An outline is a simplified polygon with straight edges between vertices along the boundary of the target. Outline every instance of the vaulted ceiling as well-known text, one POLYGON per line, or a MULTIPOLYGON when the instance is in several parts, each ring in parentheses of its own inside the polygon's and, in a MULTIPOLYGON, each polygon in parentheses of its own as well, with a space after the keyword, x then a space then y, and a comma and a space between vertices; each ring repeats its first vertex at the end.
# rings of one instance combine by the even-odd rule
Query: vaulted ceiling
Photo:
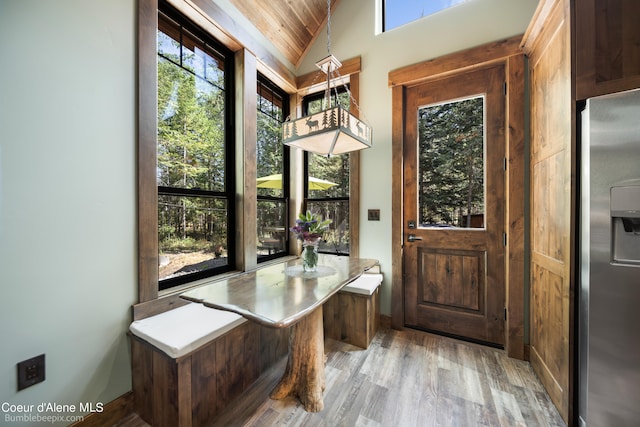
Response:
MULTIPOLYGON (((230 0, 249 21, 293 64, 297 67, 303 59, 317 37, 324 30, 327 19, 328 0, 230 0)), ((330 0, 332 14, 340 0, 330 0)))

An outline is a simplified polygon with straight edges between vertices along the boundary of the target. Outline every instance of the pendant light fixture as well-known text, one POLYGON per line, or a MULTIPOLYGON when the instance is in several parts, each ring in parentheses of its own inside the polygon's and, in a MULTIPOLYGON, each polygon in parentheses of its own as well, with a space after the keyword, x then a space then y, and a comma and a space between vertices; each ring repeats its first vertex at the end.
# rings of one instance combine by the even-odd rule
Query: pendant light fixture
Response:
MULTIPOLYGON (((328 13, 327 18, 327 44, 328 56, 317 62, 316 66, 326 74, 325 107, 322 111, 308 116, 288 121, 283 124, 283 144, 326 156, 338 155, 371 147, 372 143, 372 129, 363 121, 359 119, 347 110, 338 105, 331 105, 331 78, 336 74, 340 77, 338 70, 342 65, 338 59, 331 54, 331 43, 330 39, 331 33, 331 0, 327 0, 328 13)), ((347 87, 350 98, 357 107, 356 103, 347 87)))

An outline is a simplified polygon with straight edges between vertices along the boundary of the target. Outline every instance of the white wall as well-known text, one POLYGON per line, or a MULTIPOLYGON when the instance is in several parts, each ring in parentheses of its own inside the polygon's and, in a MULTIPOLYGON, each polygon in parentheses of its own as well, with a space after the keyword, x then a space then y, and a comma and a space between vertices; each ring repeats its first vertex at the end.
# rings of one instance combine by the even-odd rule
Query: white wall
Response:
MULTIPOLYGON (((360 253, 362 257, 379 258, 385 277, 381 296, 382 314, 391 315, 391 198, 391 156, 391 121, 392 115, 391 90, 388 86, 388 73, 392 70, 493 41, 524 33, 539 0, 473 0, 382 34, 375 35, 375 0, 342 0, 331 18, 331 51, 339 59, 347 59, 360 55, 362 60, 362 71, 360 77, 360 103, 362 117, 371 124, 373 129, 373 148, 362 151, 360 253), (380 222, 367 221, 367 209, 380 209, 380 222)), ((327 42, 325 29, 297 71, 301 74, 315 70, 315 62, 327 55, 327 42)))
MULTIPOLYGON (((125 333, 130 321, 130 307, 136 300, 135 97, 135 1, 126 0, 95 1, 79 0, 0 0, 0 225, 0 403, 36 404, 54 402, 59 404, 106 403, 131 390, 129 351, 125 333), (45 352, 46 356, 46 381, 17 393, 16 363, 45 352)), ((79 411, 40 414, 68 416, 81 415, 79 411)), ((0 409, 0 424, 7 423, 6 413, 0 409)))

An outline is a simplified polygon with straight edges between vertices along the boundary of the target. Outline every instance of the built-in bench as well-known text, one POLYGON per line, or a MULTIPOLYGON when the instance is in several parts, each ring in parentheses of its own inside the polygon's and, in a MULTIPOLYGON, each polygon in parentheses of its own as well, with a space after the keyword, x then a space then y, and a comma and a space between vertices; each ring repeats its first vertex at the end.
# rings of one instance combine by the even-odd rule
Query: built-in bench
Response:
POLYGON ((365 273, 347 285, 324 304, 323 309, 325 337, 345 342, 366 349, 377 332, 380 324, 380 306, 379 289, 384 277, 379 273, 365 273))
MULTIPOLYGON (((242 393, 263 373, 288 353, 289 328, 269 328, 247 320, 236 314, 177 299, 164 304, 164 312, 141 310, 145 315, 137 315, 134 307, 135 320, 130 326, 133 392, 135 412, 146 422, 154 426, 181 426, 204 425, 209 424, 227 404, 242 393)), ((324 304, 323 312, 326 337, 344 341, 366 349, 379 328, 379 287, 382 281, 382 274, 365 274, 349 284, 324 304)))
POLYGON ((133 322, 130 327, 132 358, 132 375, 135 410, 142 419, 154 426, 181 426, 204 425, 211 421, 223 407, 249 387, 263 372, 287 354, 288 329, 274 329, 261 326, 233 313, 208 308, 196 303, 189 303, 180 307, 133 322))

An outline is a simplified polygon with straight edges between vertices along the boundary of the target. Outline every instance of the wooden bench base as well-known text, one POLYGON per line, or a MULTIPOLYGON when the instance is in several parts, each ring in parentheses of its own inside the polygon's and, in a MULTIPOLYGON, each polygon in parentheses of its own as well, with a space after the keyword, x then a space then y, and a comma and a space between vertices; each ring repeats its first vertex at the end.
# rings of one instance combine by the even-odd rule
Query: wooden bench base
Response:
POLYGON ((377 332, 380 324, 380 300, 379 295, 380 289, 379 287, 370 295, 365 295, 341 291, 328 300, 323 307, 325 337, 348 343, 366 349, 377 332))
POLYGON ((183 356, 172 358, 149 343, 131 334, 132 368, 132 376, 135 412, 146 422, 155 427, 162 426, 172 427, 207 425, 232 400, 243 392, 265 371, 287 354, 289 329, 273 329, 260 326, 252 322, 245 322, 210 342, 183 356))

